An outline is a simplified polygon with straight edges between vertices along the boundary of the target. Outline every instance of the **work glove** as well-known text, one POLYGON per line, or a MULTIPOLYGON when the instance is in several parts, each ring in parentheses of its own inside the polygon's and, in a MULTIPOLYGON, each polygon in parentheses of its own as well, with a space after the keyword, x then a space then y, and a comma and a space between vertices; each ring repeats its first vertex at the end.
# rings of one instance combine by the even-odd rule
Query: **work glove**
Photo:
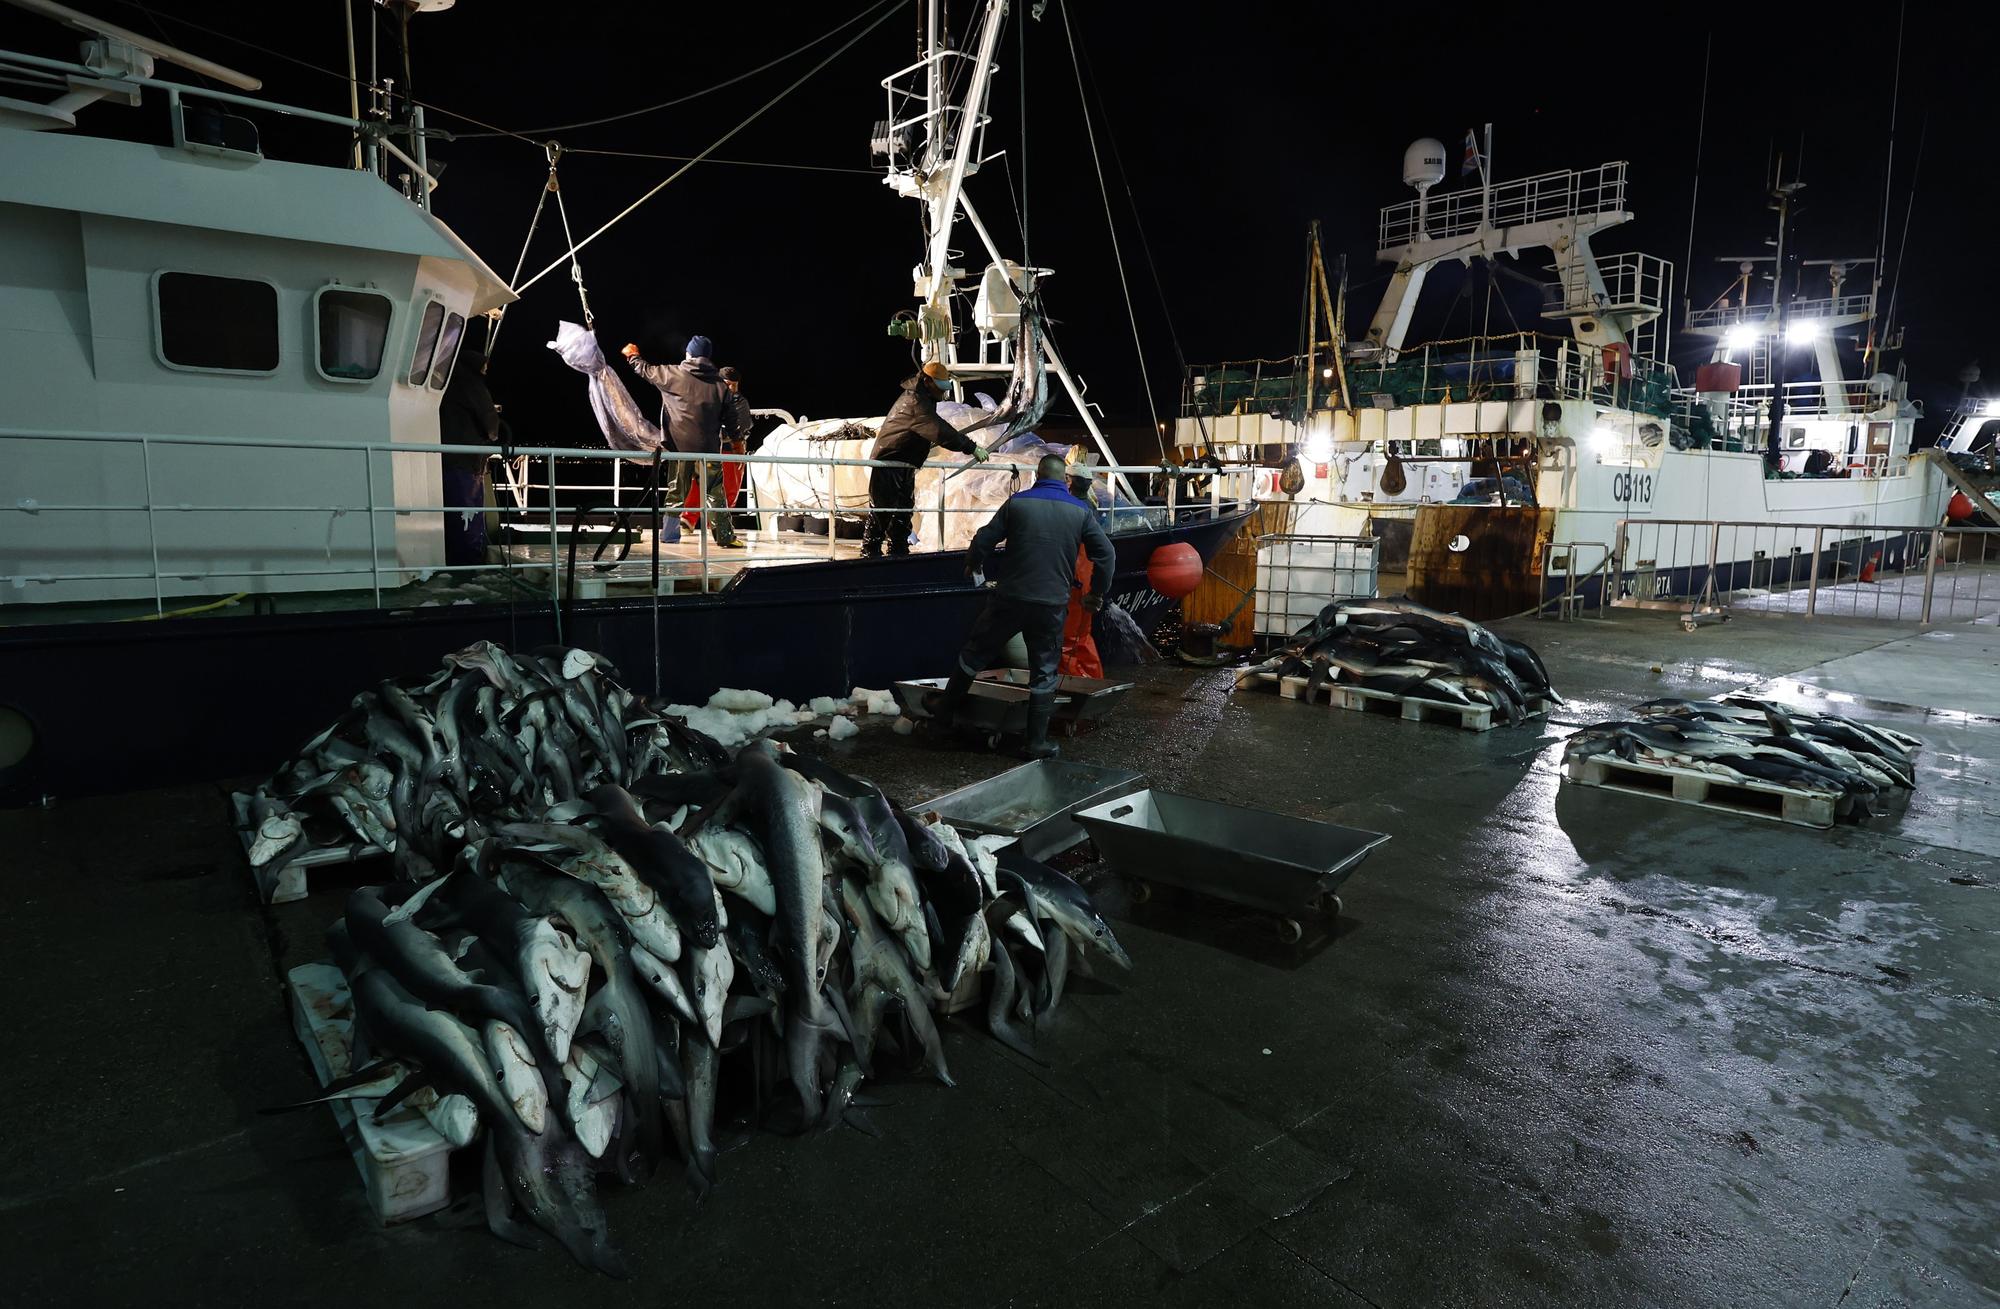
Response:
POLYGON ((1085 611, 1096 612, 1102 609, 1104 602, 1103 597, 1090 592, 1083 597, 1082 604, 1085 611))
POLYGON ((621 354, 628 360, 632 360, 638 357, 640 352, 638 347, 633 343, 627 343, 622 349, 621 354))
POLYGON ((971 454, 971 458, 974 463, 983 463, 987 461, 989 457, 988 452, 982 448, 975 446, 971 454))
POLYGON ((974 569, 969 571, 968 575, 971 583, 976 589, 985 586, 985 577, 982 569, 974 569))

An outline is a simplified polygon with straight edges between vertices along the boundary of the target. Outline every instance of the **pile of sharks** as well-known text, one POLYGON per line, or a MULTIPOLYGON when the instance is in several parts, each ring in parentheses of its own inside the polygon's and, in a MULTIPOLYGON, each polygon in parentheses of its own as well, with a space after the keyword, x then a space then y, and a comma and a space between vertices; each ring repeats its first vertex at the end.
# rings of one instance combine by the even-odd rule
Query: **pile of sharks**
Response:
POLYGON ((1309 701, 1329 682, 1393 694, 1471 707, 1492 706, 1511 725, 1549 704, 1562 704, 1536 651, 1457 615, 1440 612, 1404 599, 1370 600, 1332 602, 1279 650, 1239 678, 1239 686, 1256 674, 1307 677, 1309 701))
POLYGON ((415 688, 385 684, 311 744, 260 793, 273 815, 325 827, 374 799, 372 844, 393 854, 400 880, 353 891, 327 941, 352 995, 354 1070, 306 1104, 347 1097, 378 1119, 409 1099, 456 1146, 484 1140, 484 1206, 490 1231, 524 1245, 550 1234, 583 1265, 619 1277, 626 1265, 608 1235, 598 1180, 644 1183, 672 1158, 699 1199, 716 1183, 721 1064, 741 1060, 747 1122, 776 1131, 875 1130, 863 1084, 907 1067, 951 1085, 936 1011, 975 998, 984 974, 983 1018, 995 1039, 1035 1060, 1035 1036, 1095 952, 1128 969, 1131 962, 1079 883, 994 838, 970 837, 892 800, 877 786, 766 739, 749 742, 734 755, 654 714, 601 657, 569 649, 516 657, 485 642, 446 658, 444 676, 415 688), (339 785, 295 783, 328 763, 348 772, 339 785), (438 716, 458 719, 448 739, 438 716))
POLYGON ((1921 744, 1919 738, 1831 713, 1818 713, 1739 693, 1714 700, 1659 699, 1635 706, 1630 719, 1594 724, 1574 734, 1566 747, 1567 758, 1579 759, 1608 754, 1630 762, 1651 763, 1711 773, 1728 780, 1756 780, 1836 798, 1836 816, 1857 821, 1873 814, 1873 800, 1895 790, 1914 790, 1914 757, 1921 744))

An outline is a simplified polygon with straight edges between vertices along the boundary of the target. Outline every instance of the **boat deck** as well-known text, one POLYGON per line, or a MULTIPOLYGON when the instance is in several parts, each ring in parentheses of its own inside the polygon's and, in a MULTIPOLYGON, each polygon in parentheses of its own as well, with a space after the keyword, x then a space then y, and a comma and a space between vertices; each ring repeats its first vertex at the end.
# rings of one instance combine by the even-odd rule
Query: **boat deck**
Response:
MULTIPOLYGON (((1604 620, 1500 624, 1538 647, 1570 703, 1548 720, 1494 732, 1418 731, 1367 714, 1309 715, 1275 696, 1229 693, 1233 673, 1155 665, 1101 729, 1064 745, 1074 759, 1144 770, 1154 786, 1393 834, 1346 886, 1339 930, 1285 947, 1263 919, 1164 891, 1140 905, 1112 882, 1097 892, 1136 970, 1074 980, 1032 1063, 992 1042, 976 1013, 943 1024, 956 1089, 892 1077, 870 1117, 882 1134, 756 1135, 721 1158, 719 1187, 699 1210, 671 1167, 643 1189, 607 1186, 606 1211, 635 1278, 615 1285, 580 1269, 550 1243, 532 1253, 438 1218, 385 1230, 374 1223, 330 1112, 255 1113, 315 1091, 279 995, 285 969, 317 957, 341 890, 260 911, 216 786, 189 785, 0 814, 15 896, 0 933, 14 1038, 37 1068, 0 1086, 0 1115, 35 1127, 11 1139, 1 1246, 20 1303, 556 1303, 1185 1304, 2000 1304, 2000 1167, 1989 1065, 2000 1031, 1993 850, 2000 847, 2000 685, 1992 627, 1738 621, 1685 635, 1670 612, 1619 612, 1604 620), (1708 696, 1751 685, 1810 704, 1848 692, 1840 710, 1922 736, 1917 795, 1864 827, 1822 832, 1560 784, 1560 747, 1575 728, 1657 695, 1708 696)), ((882 721, 847 743, 796 742, 913 800, 990 776, 1012 761, 890 732, 882 721)))
MULTIPOLYGON (((830 547, 826 535, 799 531, 737 532, 744 549, 724 549, 710 540, 704 561, 702 542, 692 530, 684 530, 678 540, 659 545, 659 572, 663 583, 698 579, 705 574, 726 579, 748 566, 773 566, 859 558, 861 542, 857 538, 836 537, 830 547)), ((576 561, 578 578, 644 586, 650 581, 653 567, 653 532, 642 527, 614 539, 608 528, 577 528, 576 561), (622 562, 614 563, 627 536, 631 542, 622 562), (604 547, 603 559, 593 564, 591 557, 601 543, 604 547)), ((532 567, 546 566, 551 553, 545 530, 538 543, 533 532, 510 533, 503 550, 504 557, 517 564, 532 567)), ((567 525, 557 549, 559 563, 567 568, 569 550, 567 525)))

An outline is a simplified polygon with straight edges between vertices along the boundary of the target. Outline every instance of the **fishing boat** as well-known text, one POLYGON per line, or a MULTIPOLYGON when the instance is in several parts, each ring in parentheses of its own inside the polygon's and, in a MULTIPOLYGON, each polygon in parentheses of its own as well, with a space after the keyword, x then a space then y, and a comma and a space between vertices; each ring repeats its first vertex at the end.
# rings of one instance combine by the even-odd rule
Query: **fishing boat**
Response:
MULTIPOLYGON (((748 463, 821 462, 830 495, 812 505, 753 504, 767 520, 740 557, 663 539, 659 512, 622 515, 623 562, 603 560, 582 529, 598 522, 545 479, 539 498, 501 507, 502 516, 546 525, 540 546, 513 544, 484 566, 447 567, 439 453, 492 453, 439 445, 438 405, 465 341, 517 294, 435 214, 422 107, 370 86, 375 113, 332 114, 259 97, 256 77, 44 0, 8 0, 83 32, 74 61, 0 50, 0 75, 29 93, 0 103, 0 417, 0 790, 15 798, 114 789, 262 769, 344 708, 348 695, 481 638, 525 648, 560 641, 602 651, 639 691, 696 700, 721 686, 752 686, 798 699, 936 673, 947 665, 982 601, 947 533, 933 532, 906 558, 859 560, 835 521, 855 508, 832 493, 842 452, 740 457, 748 463), (267 158, 256 122, 277 113, 352 141, 348 168, 267 158), (163 102, 169 129, 158 145, 72 132, 93 103, 163 102), (816 512, 827 529, 816 536, 780 524, 816 512), (161 64, 202 75, 201 88, 162 76, 161 64)), ((928 210, 912 341, 976 387, 1026 370, 1011 342, 1040 272, 1001 257, 964 190, 977 169, 1004 2, 987 0, 967 50, 951 46, 934 5, 924 5, 923 57, 888 80, 890 115, 875 131, 889 184, 928 210), (971 277, 949 265, 953 228, 969 219, 991 264, 971 277), (976 324, 954 322, 953 299, 984 286, 976 324)), ((1043 334, 1034 366, 1068 391, 1096 448, 1119 562, 1112 596, 1144 624, 1166 604, 1147 584, 1147 565, 1162 546, 1186 544, 1207 560, 1248 514, 1218 487, 1198 502, 1149 501, 1116 463, 1070 371, 1043 334)), ((595 458, 656 475, 668 452, 541 450, 520 442, 498 456, 509 466, 595 458)))
POLYGON ((1717 576, 1766 587, 1812 567, 1790 525, 1831 526, 1821 549, 1835 560, 1869 549, 1883 569, 1907 566, 1908 529, 1938 523, 1947 485, 1935 460, 1912 456, 1913 426, 1922 413, 1900 373, 1881 369, 1874 293, 1843 284, 1862 260, 1814 261, 1830 279, 1824 292, 1754 275, 1762 260, 1785 260, 1786 212, 1797 182, 1776 187, 1777 255, 1741 262, 1739 278, 1707 308, 1687 308, 1685 331, 1706 339, 1710 356, 1687 386, 1667 356, 1676 277, 1671 262, 1640 252, 1602 253, 1597 244, 1630 220, 1625 161, 1502 181, 1489 177, 1490 131, 1472 186, 1432 195, 1446 174, 1444 145, 1427 137, 1408 148, 1403 175, 1417 197, 1380 210, 1375 257, 1394 271, 1363 335, 1346 340, 1343 301, 1319 272, 1311 299, 1327 309, 1309 318, 1313 336, 1297 358, 1190 368, 1176 442, 1234 454, 1295 452, 1310 505, 1299 516, 1298 532, 1382 540, 1385 570, 1406 557, 1410 593, 1438 606, 1488 618, 1532 608, 1567 590, 1643 602, 1692 595, 1717 576), (1428 274, 1447 261, 1482 260, 1526 281, 1507 261, 1540 250, 1551 260, 1537 324, 1493 332, 1491 314, 1471 336, 1425 343, 1408 339, 1428 274), (1850 377, 1844 359, 1865 341, 1876 371, 1850 377), (1713 523, 1769 526, 1728 532, 1718 559, 1713 523))

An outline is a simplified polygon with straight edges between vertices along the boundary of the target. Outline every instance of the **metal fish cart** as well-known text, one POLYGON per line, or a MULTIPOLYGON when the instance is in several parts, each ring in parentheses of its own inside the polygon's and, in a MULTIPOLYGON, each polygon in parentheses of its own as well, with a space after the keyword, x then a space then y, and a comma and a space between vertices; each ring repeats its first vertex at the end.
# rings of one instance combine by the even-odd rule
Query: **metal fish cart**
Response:
POLYGON ((1144 779, 1139 772, 1058 759, 1029 762, 923 803, 922 809, 935 812, 954 828, 981 834, 1012 836, 1023 854, 1042 861, 1085 840, 1086 832, 1074 821, 1077 810, 1107 803, 1141 789, 1144 779))
POLYGON ((1343 905, 1335 892, 1372 849, 1389 840, 1388 835, 1166 792, 1148 789, 1076 812, 1075 818, 1091 836, 1111 870, 1144 891, 1150 884, 1170 885, 1278 915, 1281 939, 1299 941, 1305 917, 1337 918, 1343 905))
MULTIPOLYGON (((1025 731, 1029 695, 1025 670, 1003 669, 984 672, 975 680, 958 712, 959 724, 986 733, 992 746, 1004 735, 1019 735, 1025 731)), ((1099 719, 1114 709, 1135 683, 1065 676, 1060 679, 1051 723, 1065 727, 1072 735, 1078 723, 1099 719)), ((905 714, 915 719, 930 716, 923 704, 927 693, 944 688, 948 678, 923 678, 896 682, 893 689, 905 714)))

